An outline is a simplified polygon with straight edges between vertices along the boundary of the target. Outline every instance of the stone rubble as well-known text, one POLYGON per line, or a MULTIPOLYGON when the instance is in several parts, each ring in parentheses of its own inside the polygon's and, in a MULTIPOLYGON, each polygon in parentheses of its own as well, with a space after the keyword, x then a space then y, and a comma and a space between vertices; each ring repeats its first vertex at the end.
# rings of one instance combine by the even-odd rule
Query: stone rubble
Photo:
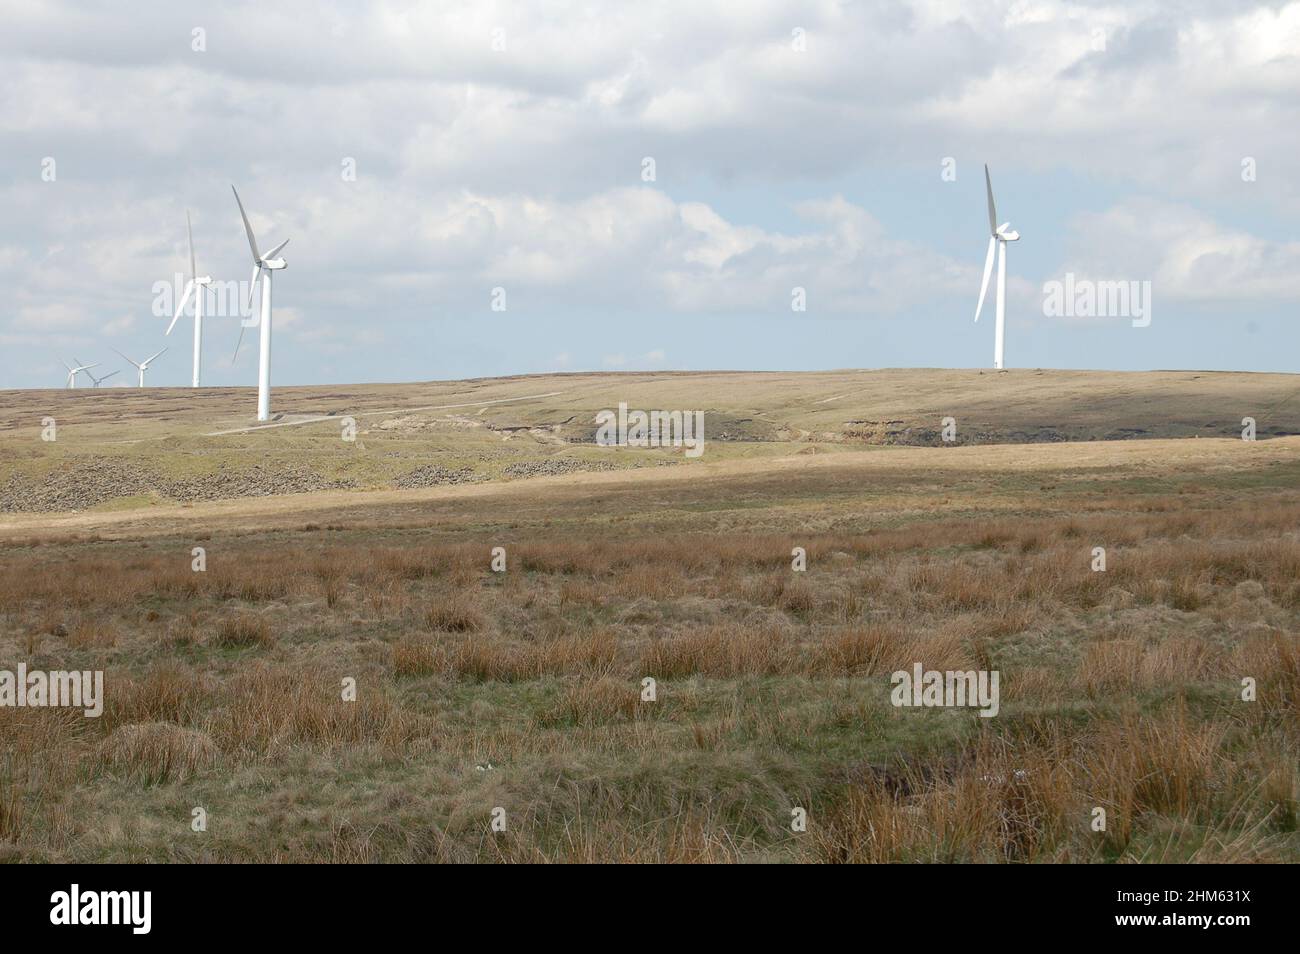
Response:
POLYGON ((123 497, 152 496, 183 503, 245 497, 257 497, 357 487, 353 480, 330 480, 303 467, 254 465, 237 471, 224 469, 208 474, 174 477, 165 476, 130 461, 104 457, 79 460, 75 468, 56 470, 38 480, 14 473, 0 488, 0 512, 50 512, 83 510, 123 497))

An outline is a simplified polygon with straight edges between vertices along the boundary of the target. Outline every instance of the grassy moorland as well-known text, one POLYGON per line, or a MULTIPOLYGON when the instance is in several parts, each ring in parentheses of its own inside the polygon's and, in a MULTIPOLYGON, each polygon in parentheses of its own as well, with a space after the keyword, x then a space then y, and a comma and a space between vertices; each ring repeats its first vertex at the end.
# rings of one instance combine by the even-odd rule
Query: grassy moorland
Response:
POLYGON ((615 470, 414 489, 345 490, 60 514, 0 514, 0 669, 104 669, 107 702, 99 720, 64 710, 0 708, 0 859, 15 861, 1300 861, 1300 439, 1199 439, 942 447, 863 447, 788 437, 748 454, 711 444, 701 460, 677 467, 627 466, 666 452, 617 452, 615 470), (891 707, 888 674, 920 662, 930 669, 997 669, 1002 675, 1000 713, 891 707), (491 548, 505 547, 507 571, 492 572, 491 548), (791 569, 792 548, 807 549, 807 571, 791 569), (207 811, 207 832, 191 831, 193 808, 207 811), (792 809, 807 810, 807 831, 791 830, 792 809), (1091 570, 1094 547, 1106 548, 1106 571, 1091 570), (192 571, 193 547, 205 548, 206 571, 192 571), (1240 698, 1245 677, 1257 681, 1255 702, 1240 698), (1089 827, 1096 807, 1107 811, 1105 832, 1089 827), (656 701, 641 699, 644 678, 656 680, 656 701), (357 701, 342 699, 343 680, 356 680, 357 701), (490 828, 495 808, 504 809, 505 831, 490 828))
POLYGON ((420 384, 277 388, 273 392, 276 419, 268 426, 252 427, 253 391, 245 388, 0 391, 0 513, 146 509, 232 498, 343 490, 407 489, 684 463, 681 452, 649 450, 614 456, 592 445, 597 412, 625 402, 633 409, 703 410, 711 461, 769 459, 793 452, 832 453, 878 446, 939 446, 943 418, 955 419, 958 445, 1239 436, 1244 416, 1255 418, 1260 439, 1300 434, 1300 392, 1294 375, 1197 372, 1124 373, 1021 370, 1004 373, 923 369, 800 373, 677 372, 543 375, 420 384), (56 421, 57 440, 41 440, 45 419, 56 421), (355 441, 340 440, 345 417, 355 426, 355 441))

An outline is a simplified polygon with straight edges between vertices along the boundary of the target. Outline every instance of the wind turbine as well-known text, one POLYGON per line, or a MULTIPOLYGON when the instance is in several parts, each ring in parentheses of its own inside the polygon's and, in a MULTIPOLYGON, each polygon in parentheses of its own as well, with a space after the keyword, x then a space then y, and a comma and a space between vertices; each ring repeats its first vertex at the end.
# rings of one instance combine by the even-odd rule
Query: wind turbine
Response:
POLYGON ((145 373, 150 363, 162 354, 169 349, 165 348, 139 363, 134 361, 116 349, 112 349, 130 363, 138 368, 139 374, 139 380, 138 387, 143 388, 144 386, 145 373))
POLYGON ((87 375, 92 379, 94 389, 100 387, 101 383, 119 372, 118 370, 114 370, 103 376, 97 378, 87 371, 87 375))
POLYGON ((1005 312, 1006 244, 1020 239, 1019 233, 1010 228, 1010 222, 998 226, 990 175, 987 164, 985 170, 989 223, 991 234, 975 318, 977 323, 984 302, 996 252, 998 259, 998 273, 996 293, 996 315, 994 369, 1003 370, 1005 312))
POLYGON ((200 385, 200 375, 203 309, 204 295, 212 280, 210 276, 198 276, 192 236, 192 227, 188 210, 186 214, 191 268, 190 277, 172 320, 164 334, 170 334, 186 306, 191 295, 195 293, 193 359, 192 386, 197 389, 200 385))
MULTIPOLYGON (((247 307, 251 308, 253 287, 261 279, 260 341, 257 421, 267 421, 269 417, 270 359, 271 343, 272 271, 287 268, 287 262, 275 256, 288 244, 288 238, 265 255, 259 252, 254 234, 237 191, 231 184, 238 205, 248 239, 254 262, 247 307)), ((243 323, 235 355, 242 343, 243 323)))
POLYGON ((97 367, 98 363, 86 365, 77 360, 77 367, 70 366, 65 362, 61 362, 68 371, 68 375, 66 387, 70 389, 75 389, 76 385, 76 376, 79 372, 86 371, 88 374, 88 369, 97 367))

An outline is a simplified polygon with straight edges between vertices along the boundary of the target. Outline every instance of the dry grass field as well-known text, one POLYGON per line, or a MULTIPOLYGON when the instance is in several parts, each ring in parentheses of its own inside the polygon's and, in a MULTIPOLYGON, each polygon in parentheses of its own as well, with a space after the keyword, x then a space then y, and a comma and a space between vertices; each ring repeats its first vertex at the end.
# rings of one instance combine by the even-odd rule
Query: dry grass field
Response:
POLYGON ((0 708, 0 859, 14 861, 1268 862, 1300 860, 1300 436, 1300 387, 1285 375, 1122 375, 1020 371, 711 375, 591 375, 274 393, 289 426, 246 432, 247 390, 0 393, 0 488, 10 492, 0 523, 0 669, 103 669, 106 711, 97 720, 69 710, 0 708), (591 416, 623 399, 636 408, 706 409, 708 451, 692 462, 679 451, 593 448, 591 416), (936 670, 998 670, 1000 712, 891 706, 889 673, 919 663, 936 670), (135 467, 133 479, 86 507, 60 507, 43 483, 81 493, 104 458, 135 467), (252 467, 320 478, 246 497, 238 481, 252 467), (393 483, 415 468, 471 469, 474 478, 393 483), (237 475, 190 499, 166 492, 221 473, 237 475), (344 444, 328 419, 343 414, 358 419, 358 442, 344 444), (957 418, 957 446, 936 440, 940 417, 957 418), (1241 417, 1257 418, 1260 441, 1240 440, 1241 417), (39 441, 43 415, 59 421, 58 441, 39 441), (807 571, 792 570, 792 548, 806 549, 807 571), (505 548, 506 572, 491 569, 493 547, 505 548), (206 811, 207 831, 191 830, 193 809, 206 811), (806 810, 806 831, 791 830, 793 809, 806 810), (206 570, 192 570, 193 547, 205 548, 206 570), (1106 570, 1093 571, 1094 547, 1106 548, 1106 570))

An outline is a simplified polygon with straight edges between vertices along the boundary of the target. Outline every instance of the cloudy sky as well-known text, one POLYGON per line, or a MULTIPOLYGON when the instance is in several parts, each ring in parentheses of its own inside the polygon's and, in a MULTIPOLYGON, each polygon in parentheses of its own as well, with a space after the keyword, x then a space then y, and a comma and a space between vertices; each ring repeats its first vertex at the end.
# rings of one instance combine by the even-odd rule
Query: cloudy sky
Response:
MULTIPOLYGON (((188 383, 191 321, 165 338, 171 283, 188 271, 184 213, 192 212, 200 273, 247 286, 251 261, 229 185, 238 185, 263 248, 291 238, 275 283, 274 383, 425 380, 554 370, 987 366, 992 358, 992 316, 972 324, 988 235, 982 164, 990 164, 1000 215, 1022 234, 1008 257, 1008 367, 1298 370, 1300 353, 1300 3, 916 0, 912 2, 546 3, 435 2, 197 4, 170 2, 8 4, 0 37, 0 284, 0 387, 58 387, 73 358, 127 370, 112 348, 138 359, 168 345, 150 383, 188 383), (1045 315, 1045 282, 1075 280, 1151 282, 1151 319, 1045 315), (806 311, 791 309, 795 288, 805 289, 806 311)), ((205 321, 205 383, 255 383, 255 330, 231 362, 240 323, 234 307, 205 321)))

